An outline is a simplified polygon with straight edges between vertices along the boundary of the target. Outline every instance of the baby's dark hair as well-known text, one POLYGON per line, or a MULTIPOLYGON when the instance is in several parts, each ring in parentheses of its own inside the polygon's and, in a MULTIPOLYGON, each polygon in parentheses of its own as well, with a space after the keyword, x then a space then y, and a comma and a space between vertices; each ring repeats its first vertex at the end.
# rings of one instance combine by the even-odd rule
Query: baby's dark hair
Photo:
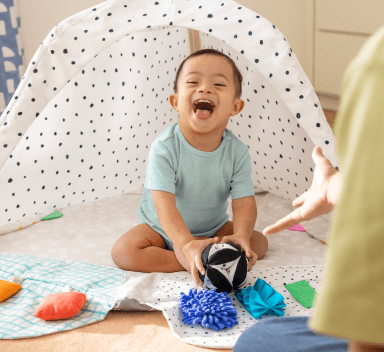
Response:
POLYGON ((213 49, 204 49, 197 51, 192 54, 185 59, 181 64, 177 72, 175 81, 174 82, 174 93, 178 93, 178 79, 183 67, 185 62, 190 58, 206 54, 210 54, 225 57, 232 66, 234 73, 234 79, 236 87, 236 91, 235 98, 240 98, 242 94, 242 82, 243 78, 241 73, 232 59, 223 53, 217 50, 213 49))

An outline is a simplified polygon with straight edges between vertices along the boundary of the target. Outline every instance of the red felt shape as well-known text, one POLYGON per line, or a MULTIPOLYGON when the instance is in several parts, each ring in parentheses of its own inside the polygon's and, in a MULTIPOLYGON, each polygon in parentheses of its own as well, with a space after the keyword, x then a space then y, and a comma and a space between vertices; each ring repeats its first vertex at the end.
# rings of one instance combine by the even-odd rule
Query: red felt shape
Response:
POLYGON ((72 317, 78 313, 86 302, 86 295, 82 293, 76 292, 64 292, 62 293, 58 293, 50 294, 44 298, 38 307, 34 314, 34 316, 40 319, 45 320, 57 320, 64 319, 72 317))

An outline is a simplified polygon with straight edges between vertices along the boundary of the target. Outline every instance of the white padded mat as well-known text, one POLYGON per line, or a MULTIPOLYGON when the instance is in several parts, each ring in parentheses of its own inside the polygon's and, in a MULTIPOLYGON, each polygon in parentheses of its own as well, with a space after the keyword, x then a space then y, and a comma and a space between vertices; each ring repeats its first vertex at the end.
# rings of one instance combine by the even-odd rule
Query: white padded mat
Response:
MULTIPOLYGON (((217 331, 205 328, 199 324, 187 325, 182 323, 183 316, 179 307, 179 299, 181 291, 188 294, 190 288, 200 288, 189 280, 187 276, 181 273, 173 273, 159 282, 154 280, 154 284, 158 286, 152 295, 151 302, 144 302, 148 305, 158 309, 161 307, 169 325, 176 337, 185 342, 202 347, 212 347, 225 349, 234 347, 241 334, 250 327, 259 321, 253 318, 251 314, 245 309, 235 296, 233 292, 229 294, 233 305, 237 312, 237 318, 238 324, 230 328, 217 331)), ((243 287, 253 286, 258 277, 265 281, 284 297, 284 302, 286 306, 284 309, 284 317, 291 316, 312 316, 314 308, 306 309, 296 301, 284 286, 284 284, 305 280, 318 292, 319 292, 323 271, 323 265, 296 265, 290 266, 267 268, 254 268, 248 275, 247 281, 243 287)), ((261 315, 260 320, 278 316, 273 316, 261 315)))
MULTIPOLYGON (((142 194, 126 194, 121 196, 99 200, 57 210, 63 213, 63 217, 47 221, 40 221, 30 226, 0 236, 0 252, 32 255, 57 258, 108 266, 117 268, 111 258, 111 249, 120 236, 139 223, 139 218, 136 213, 142 194)), ((142 274, 144 273, 127 272, 126 282, 117 293, 116 298, 128 297, 154 308, 162 310, 174 335, 183 341, 199 346, 221 348, 230 348, 234 346, 241 333, 257 322, 241 305, 231 293, 232 301, 238 312, 239 325, 220 331, 216 331, 193 325, 189 326, 181 323, 181 314, 178 304, 178 299, 180 292, 188 293, 190 288, 198 288, 188 272, 142 274)), ((276 234, 268 236, 269 248, 264 258, 258 261, 249 274, 244 288, 255 283, 258 277, 264 280, 283 295, 286 303, 285 316, 312 315, 313 308, 307 310, 297 302, 284 287, 284 283, 294 282, 306 279, 318 293, 320 286, 323 267, 325 263, 326 245, 304 233, 286 230, 276 234)), ((269 193, 255 195, 258 213, 255 230, 262 232, 264 228, 289 214, 293 209, 291 202, 269 193)), ((313 236, 326 241, 330 228, 330 214, 300 224, 313 236)), ((227 211, 232 222, 231 198, 229 198, 227 211)))
MULTIPOLYGON (((0 236, 0 252, 34 255, 66 259, 94 264, 116 267, 111 257, 111 249, 120 236, 139 223, 137 212, 142 194, 126 194, 117 197, 109 198, 72 206, 57 210, 63 213, 63 217, 47 221, 40 221, 35 224, 0 236)), ((255 265, 259 267, 269 267, 287 265, 318 264, 325 264, 325 245, 318 241, 311 238, 305 233, 295 232, 286 230, 276 234, 268 236, 269 248, 265 257, 255 265)), ((289 214, 292 210, 291 202, 268 193, 256 195, 257 210, 258 212, 255 230, 262 232, 264 228, 289 214)), ((324 217, 320 217, 300 224, 312 235, 326 241, 331 220, 324 217)), ((229 198, 227 212, 232 222, 233 218, 231 206, 231 198, 229 198)), ((36 220, 51 213, 36 215, 36 220)))

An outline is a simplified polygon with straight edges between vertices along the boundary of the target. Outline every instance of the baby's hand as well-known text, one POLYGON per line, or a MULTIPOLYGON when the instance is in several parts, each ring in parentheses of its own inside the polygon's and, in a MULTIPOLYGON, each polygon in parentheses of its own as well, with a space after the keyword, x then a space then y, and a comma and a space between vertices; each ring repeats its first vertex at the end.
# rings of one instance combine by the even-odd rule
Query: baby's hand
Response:
POLYGON ((213 237, 215 238, 211 238, 204 240, 191 240, 190 242, 183 246, 182 250, 190 266, 190 272, 196 284, 202 287, 204 283, 200 279, 198 272, 199 270, 202 275, 205 275, 205 271, 201 257, 202 253, 209 244, 218 242, 218 237, 213 237))
POLYGON ((240 246, 245 253, 245 254, 248 259, 248 271, 252 270, 252 266, 256 264, 258 257, 256 253, 251 250, 250 243, 250 239, 248 234, 244 234, 236 233, 235 234, 228 236, 226 236, 222 237, 222 239, 220 243, 224 243, 227 242, 236 244, 240 246))

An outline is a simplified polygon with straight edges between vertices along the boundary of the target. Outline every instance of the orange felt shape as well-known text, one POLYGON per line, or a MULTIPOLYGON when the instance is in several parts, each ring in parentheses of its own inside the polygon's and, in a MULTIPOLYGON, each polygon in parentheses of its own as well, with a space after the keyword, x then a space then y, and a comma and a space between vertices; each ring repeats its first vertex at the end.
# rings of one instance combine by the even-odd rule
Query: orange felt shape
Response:
POLYGON ((10 282, 2 280, 0 280, 0 302, 1 302, 7 299, 18 292, 22 287, 20 284, 10 282))
POLYGON ((34 314, 34 316, 40 319, 45 320, 56 320, 69 318, 75 315, 79 312, 86 301, 86 295, 82 293, 76 292, 65 292, 59 293, 50 294, 44 298, 42 302, 39 305, 34 314))

